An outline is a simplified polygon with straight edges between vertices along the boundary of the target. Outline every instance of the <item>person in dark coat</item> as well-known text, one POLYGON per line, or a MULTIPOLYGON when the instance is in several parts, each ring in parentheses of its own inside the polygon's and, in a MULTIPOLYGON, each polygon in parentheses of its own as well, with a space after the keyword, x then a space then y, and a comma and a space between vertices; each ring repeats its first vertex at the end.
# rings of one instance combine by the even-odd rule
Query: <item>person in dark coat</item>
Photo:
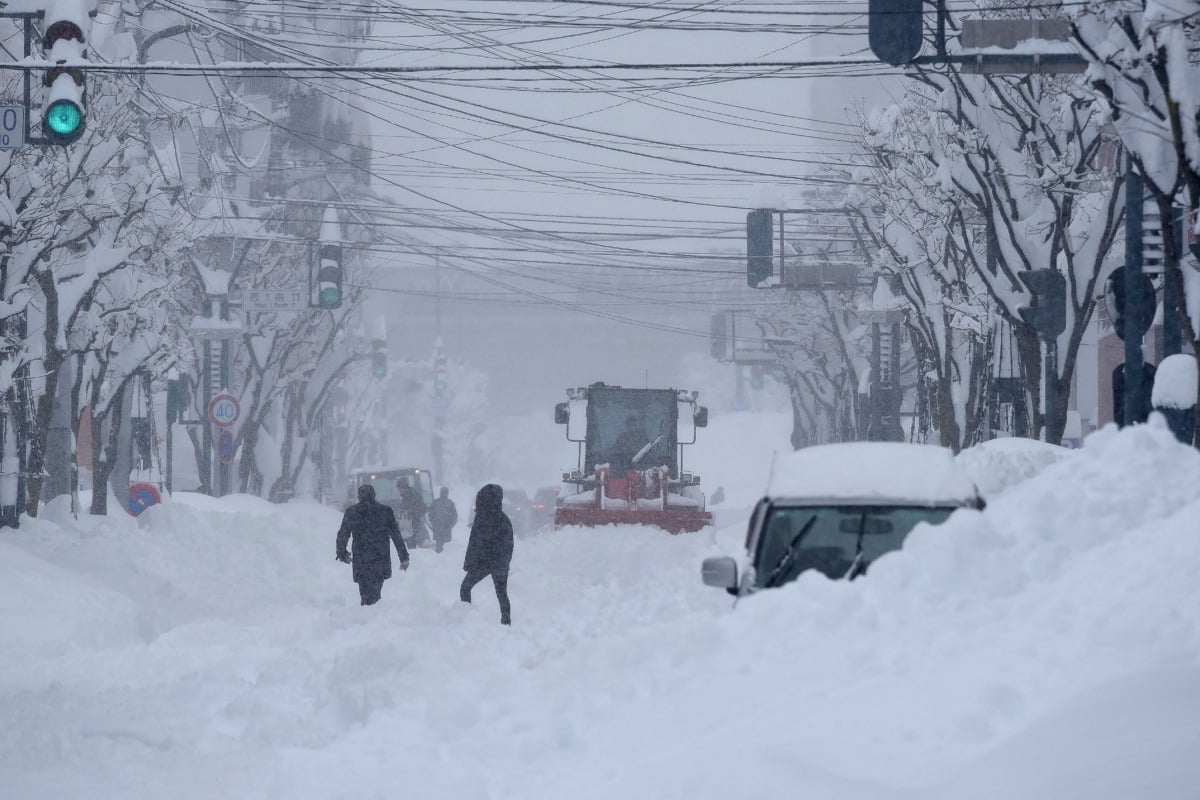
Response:
POLYGON ((411 542, 413 546, 420 547, 424 546, 428 540, 428 534, 425 527, 424 520, 426 512, 426 505, 419 488, 409 483, 404 477, 398 479, 396 485, 400 496, 401 506, 401 512, 408 522, 412 531, 411 542))
POLYGON ((353 580, 359 585, 361 605, 372 605, 380 599, 383 582, 392 575, 389 538, 394 545, 399 557, 401 571, 408 570, 409 555, 391 508, 377 502, 374 488, 370 485, 361 485, 357 491, 358 503, 349 507, 345 512, 337 537, 337 560, 352 564, 353 580), (353 542, 353 560, 347 545, 353 542))
POLYGON ((507 592, 507 582, 514 541, 512 524, 502 509, 503 490, 497 484, 488 484, 479 490, 475 503, 475 511, 463 567, 466 573, 460 588, 460 599, 464 602, 471 603, 471 590, 478 582, 491 575, 501 611, 501 624, 511 625, 510 603, 507 592))
POLYGON ((430 504, 428 514, 433 540, 435 544, 435 552, 441 553, 445 544, 451 540, 452 527, 456 524, 458 517, 455 505, 448 497, 448 488, 441 487, 439 496, 430 504))

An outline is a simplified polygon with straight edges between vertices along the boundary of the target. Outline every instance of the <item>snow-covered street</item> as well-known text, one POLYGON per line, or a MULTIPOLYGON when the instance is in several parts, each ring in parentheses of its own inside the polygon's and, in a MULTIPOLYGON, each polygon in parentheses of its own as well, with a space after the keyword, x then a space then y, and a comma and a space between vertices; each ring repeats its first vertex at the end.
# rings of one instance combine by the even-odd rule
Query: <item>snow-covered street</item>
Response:
MULTIPOLYGON (((1200 455, 1153 426, 1095 434, 1086 448, 991 497, 985 512, 961 511, 941 527, 919 529, 863 581, 833 583, 815 574, 739 602, 700 583, 697 566, 705 555, 738 551, 745 515, 729 509, 718 531, 672 537, 647 528, 564 530, 519 540, 510 583, 515 625, 503 629, 488 582, 477 587, 472 607, 456 600, 465 532, 460 526, 447 553, 416 552, 411 569, 386 583, 381 604, 362 609, 347 568, 332 558, 338 513, 305 501, 276 507, 255 498, 182 495, 136 521, 119 516, 73 520, 58 506, 1 539, 0 794, 6 798, 304 798, 369 797, 508 798, 548 797, 1065 798, 1196 797, 1200 791, 1200 591, 1194 578, 1200 558, 1200 455)), ((977 476, 1031 466, 999 449, 968 460, 977 476)))

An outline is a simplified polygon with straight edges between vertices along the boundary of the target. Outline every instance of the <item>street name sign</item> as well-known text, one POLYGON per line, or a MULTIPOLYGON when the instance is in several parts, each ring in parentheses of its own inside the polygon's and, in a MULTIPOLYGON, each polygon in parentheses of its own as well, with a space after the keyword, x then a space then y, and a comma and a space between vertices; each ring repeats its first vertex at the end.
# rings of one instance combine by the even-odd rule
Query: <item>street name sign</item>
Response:
POLYGON ((302 288, 289 288, 287 289, 247 289, 242 291, 242 305, 244 310, 258 312, 299 311, 306 309, 309 304, 308 292, 302 288))

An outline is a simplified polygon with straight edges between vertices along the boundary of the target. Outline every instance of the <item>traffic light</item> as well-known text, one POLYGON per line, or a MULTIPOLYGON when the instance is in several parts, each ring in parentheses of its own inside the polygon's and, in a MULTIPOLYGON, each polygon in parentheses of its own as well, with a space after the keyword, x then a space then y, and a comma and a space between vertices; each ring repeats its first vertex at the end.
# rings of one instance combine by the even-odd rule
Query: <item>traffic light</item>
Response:
POLYGON ((90 22, 83 4, 77 0, 54 0, 45 13, 45 31, 43 39, 43 49, 47 60, 54 64, 43 77, 46 89, 42 117, 44 138, 51 144, 62 145, 72 144, 82 136, 86 126, 86 97, 83 68, 67 62, 82 62, 85 58, 85 45, 90 22))
POLYGON ((873 54, 883 62, 898 66, 909 63, 917 56, 923 46, 923 17, 922 0, 868 0, 868 43, 873 54))
POLYGON ((317 277, 318 304, 320 308, 333 309, 340 307, 342 300, 343 288, 342 250, 340 245, 330 244, 322 244, 319 250, 319 266, 317 277))
POLYGON ((762 282, 771 277, 773 270, 773 209, 757 209, 748 212, 746 225, 747 245, 747 282, 750 287, 755 288, 762 282))
POLYGON ((385 351, 385 342, 381 340, 374 340, 372 344, 371 366, 372 375, 378 379, 384 379, 387 375, 387 355, 385 351))
POLYGON ((1049 340, 1055 338, 1066 329, 1066 281, 1062 274, 1052 269, 1018 271, 1017 276, 1033 294, 1033 305, 1019 308, 1018 312, 1027 325, 1035 329, 1041 338, 1049 340))

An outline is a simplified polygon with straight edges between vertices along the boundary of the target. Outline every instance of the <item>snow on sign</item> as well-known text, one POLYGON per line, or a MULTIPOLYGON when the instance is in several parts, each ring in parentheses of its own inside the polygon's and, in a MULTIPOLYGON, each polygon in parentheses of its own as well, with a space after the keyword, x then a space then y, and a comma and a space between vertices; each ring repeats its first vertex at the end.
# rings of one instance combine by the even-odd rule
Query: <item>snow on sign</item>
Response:
POLYGON ((222 393, 213 397, 208 406, 208 417, 212 424, 225 427, 233 425, 238 419, 240 415, 240 406, 236 398, 232 394, 222 393))
POLYGON ((26 110, 23 105, 0 105, 0 149, 14 149, 23 147, 25 143, 25 120, 26 110))

